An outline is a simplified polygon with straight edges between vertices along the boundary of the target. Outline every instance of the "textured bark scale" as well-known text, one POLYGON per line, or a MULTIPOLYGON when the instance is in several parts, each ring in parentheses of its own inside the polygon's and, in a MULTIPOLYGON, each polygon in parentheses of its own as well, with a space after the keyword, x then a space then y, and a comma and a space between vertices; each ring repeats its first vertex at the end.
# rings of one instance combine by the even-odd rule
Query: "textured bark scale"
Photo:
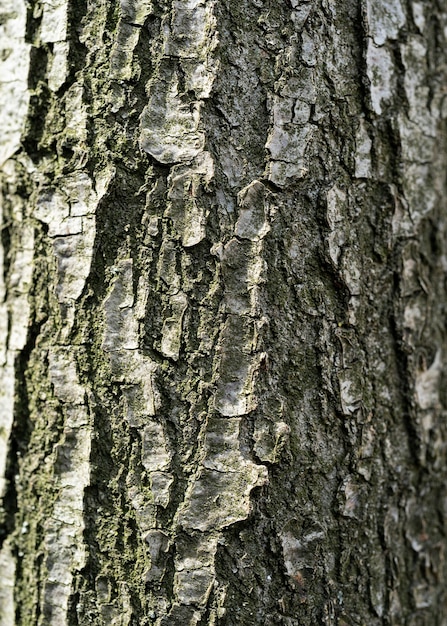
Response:
POLYGON ((98 0, 0 0, 0 498, 0 626, 210 626, 214 625, 447 626, 446 565, 447 472, 446 320, 447 222, 447 10, 440 1, 390 0, 98 0))

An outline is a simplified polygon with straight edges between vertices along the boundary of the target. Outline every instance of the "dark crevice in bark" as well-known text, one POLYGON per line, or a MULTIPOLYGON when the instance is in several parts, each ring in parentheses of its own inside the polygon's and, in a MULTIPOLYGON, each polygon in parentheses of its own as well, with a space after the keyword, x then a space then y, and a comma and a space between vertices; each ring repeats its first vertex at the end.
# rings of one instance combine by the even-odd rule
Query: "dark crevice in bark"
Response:
POLYGON ((391 44, 390 43, 393 54, 393 61, 396 68, 396 89, 394 97, 394 104, 395 108, 393 117, 395 122, 397 117, 396 112, 402 112, 408 116, 410 109, 410 104, 408 100, 405 84, 406 69, 403 61, 402 54, 401 43, 406 43, 407 39, 407 35, 404 36, 402 36, 402 42, 396 41, 391 44))
POLYGON ((103 299, 109 286, 106 279, 107 273, 117 260, 121 248, 129 243, 131 257, 134 262, 133 267, 137 266, 138 256, 137 251, 141 245, 141 223, 144 210, 143 198, 138 198, 138 192, 145 181, 139 172, 130 172, 120 167, 117 172, 106 194, 102 200, 97 210, 96 223, 96 235, 92 265, 92 273, 85 290, 90 286, 99 302, 103 299), (98 268, 103 269, 99 274, 98 268))
MULTIPOLYGON (((52 43, 44 44, 41 47, 31 46, 30 53, 30 62, 28 80, 28 84, 29 88, 32 92, 36 91, 41 83, 46 83, 46 79, 48 67, 49 56, 51 53, 52 43)), ((42 116, 42 123, 46 117, 42 116)))
POLYGON ((30 55, 30 69, 29 76, 33 77, 34 85, 30 87, 31 91, 30 101, 26 125, 27 129, 22 140, 22 144, 26 152, 35 163, 38 163, 49 149, 41 145, 46 129, 46 119, 51 106, 51 94, 46 84, 43 79, 45 74, 48 57, 47 51, 32 47, 30 55))
POLYGON ((71 594, 68 604, 67 615, 67 622, 69 626, 79 626, 78 615, 77 608, 80 602, 80 591, 76 591, 71 594))
MULTIPOLYGON (((97 593, 96 583, 100 576, 108 574, 107 563, 110 557, 118 564, 117 558, 133 552, 130 546, 134 541, 133 537, 137 534, 135 523, 127 497, 126 478, 130 465, 131 445, 125 445, 132 439, 126 429, 118 428, 117 411, 114 405, 120 394, 119 390, 111 388, 108 394, 104 388, 101 395, 96 397, 92 406, 95 436, 92 441, 91 456, 91 477, 90 486, 85 489, 84 504, 85 542, 89 547, 86 566, 81 573, 82 584, 79 591, 82 595, 89 591, 97 593), (108 531, 109 524, 116 528, 115 536, 108 531)), ((133 578, 133 563, 122 558, 116 572, 126 580, 133 578)), ((119 583, 119 579, 114 579, 112 574, 110 581, 113 586, 119 583)), ((137 596, 132 593, 131 601, 138 604, 137 596)))
MULTIPOLYGON (((399 383, 397 391, 399 395, 399 408, 401 411, 400 416, 396 410, 396 418, 401 420, 407 433, 409 449, 411 450, 413 462, 417 465, 420 463, 420 452, 421 452, 419 436, 414 420, 414 412, 411 399, 414 391, 411 381, 409 370, 408 356, 401 327, 400 315, 400 311, 393 311, 389 317, 390 333, 394 343, 395 362, 399 383)), ((393 300, 396 308, 401 300, 400 285, 400 276, 395 272, 394 279, 393 300)))
POLYGON ((82 25, 88 13, 88 0, 69 0, 67 8, 67 40, 69 44, 68 63, 68 74, 65 79, 64 83, 58 92, 62 96, 79 78, 79 74, 86 70, 87 59, 88 51, 86 45, 79 40, 82 25))
MULTIPOLYGON (((10 212, 12 207, 10 207, 7 201, 3 203, 3 214, 2 216, 3 220, 0 224, 0 239, 3 253, 2 257, 3 263, 3 280, 5 284, 7 284, 11 263, 11 259, 12 251, 11 247, 13 232, 12 234, 13 222, 10 212)), ((10 195, 5 183, 5 188, 4 190, 5 196, 10 195)), ((9 328, 8 333, 9 335, 9 328)))
MULTIPOLYGON (((16 381, 16 396, 14 410, 14 421, 10 435, 7 474, 8 485, 5 497, 5 509, 7 514, 5 528, 8 536, 13 538, 13 549, 16 559, 15 588, 15 594, 18 599, 26 595, 25 582, 29 574, 23 562, 24 549, 19 532, 20 525, 23 534, 23 525, 29 523, 27 519, 23 514, 23 504, 29 498, 26 504, 28 508, 33 501, 35 494, 28 498, 18 491, 16 482, 26 468, 24 462, 30 443, 33 427, 30 408, 31 400, 29 389, 29 370, 30 358, 41 335, 43 324, 34 322, 29 327, 27 343, 15 361, 16 381)), ((15 614, 17 625, 24 625, 28 623, 29 616, 24 613, 19 600, 16 604, 15 614)), ((41 586, 43 582, 39 575, 42 558, 36 555, 34 564, 36 569, 35 576, 41 586)), ((36 621, 40 614, 40 605, 35 605, 36 621)))
POLYGON ((103 398, 93 393, 90 403, 93 419, 94 436, 91 443, 91 475, 90 484, 84 491, 84 539, 89 548, 86 565, 81 573, 83 592, 90 589, 94 590, 97 577, 102 573, 102 561, 101 552, 106 549, 100 544, 103 539, 100 535, 100 522, 113 514, 113 503, 110 484, 119 469, 114 467, 112 454, 113 446, 113 436, 109 412, 105 406, 103 398))
POLYGON ((106 27, 105 31, 106 37, 116 33, 116 29, 118 22, 120 16, 121 2, 112 2, 107 4, 107 8, 106 27))
POLYGON ((38 37, 42 20, 42 15, 41 11, 36 11, 37 7, 36 6, 37 2, 26 2, 26 11, 27 15, 26 20, 26 24, 25 41, 33 45, 38 37))

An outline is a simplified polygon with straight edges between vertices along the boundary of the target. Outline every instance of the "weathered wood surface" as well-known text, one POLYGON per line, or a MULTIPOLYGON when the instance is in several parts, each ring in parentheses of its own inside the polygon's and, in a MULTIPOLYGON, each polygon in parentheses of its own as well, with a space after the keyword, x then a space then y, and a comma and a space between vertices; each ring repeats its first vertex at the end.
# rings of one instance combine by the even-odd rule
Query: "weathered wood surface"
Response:
POLYGON ((0 563, 0 626, 148 625, 447 626, 446 582, 447 442, 446 382, 447 158, 447 10, 443 2, 404 0, 283 0, 45 0, 0 0, 0 149, 2 197, 0 208, 0 486, 3 499, 0 563))

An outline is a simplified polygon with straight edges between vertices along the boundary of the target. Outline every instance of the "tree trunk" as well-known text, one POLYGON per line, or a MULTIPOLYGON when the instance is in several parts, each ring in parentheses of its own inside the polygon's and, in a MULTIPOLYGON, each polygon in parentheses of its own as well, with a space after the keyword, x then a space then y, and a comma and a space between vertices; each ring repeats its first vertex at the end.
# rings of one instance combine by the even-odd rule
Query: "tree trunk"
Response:
POLYGON ((446 626, 447 412, 446 376, 447 164, 447 10, 442 0, 313 0, 46 0, 0 0, 1 243, 0 254, 0 486, 3 497, 0 563, 0 626, 212 626, 316 626, 446 626))

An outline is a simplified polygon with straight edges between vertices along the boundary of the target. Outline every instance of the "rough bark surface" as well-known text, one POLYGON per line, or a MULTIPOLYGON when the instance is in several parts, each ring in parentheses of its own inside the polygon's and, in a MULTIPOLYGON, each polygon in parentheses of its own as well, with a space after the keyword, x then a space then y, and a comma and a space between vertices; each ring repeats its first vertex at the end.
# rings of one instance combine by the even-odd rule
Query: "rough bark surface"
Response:
POLYGON ((447 410, 446 380, 447 162, 447 10, 442 0, 213 0, 0 0, 0 149, 2 198, 0 208, 0 488, 3 499, 0 562, 0 626, 148 625, 446 626, 447 410))

